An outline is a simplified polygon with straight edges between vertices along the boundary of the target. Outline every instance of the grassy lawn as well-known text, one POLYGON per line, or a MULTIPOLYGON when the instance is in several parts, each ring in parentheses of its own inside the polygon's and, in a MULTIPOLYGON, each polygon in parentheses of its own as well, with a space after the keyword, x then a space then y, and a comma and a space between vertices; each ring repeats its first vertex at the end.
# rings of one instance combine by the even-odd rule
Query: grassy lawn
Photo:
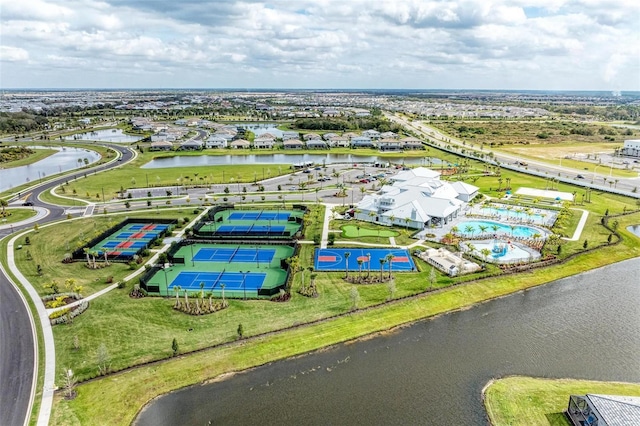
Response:
MULTIPOLYGON (((421 297, 403 300, 280 333, 263 336, 178 358, 162 363, 135 369, 78 386, 78 399, 69 402, 57 397, 54 406, 54 423, 85 424, 109 418, 110 424, 129 424, 146 401, 160 394, 224 374, 311 351, 455 309, 460 309, 491 298, 498 297, 620 260, 638 256, 640 252, 638 239, 626 239, 622 244, 586 254, 557 267, 471 283, 421 297)), ((169 307, 171 300, 159 303, 151 299, 135 300, 136 308, 128 307, 125 294, 113 292, 96 303, 71 326, 55 328, 58 352, 71 352, 72 336, 87 326, 87 338, 93 339, 87 345, 80 371, 95 372, 95 346, 99 340, 116 339, 121 335, 143 340, 165 356, 169 356, 172 337, 176 337, 185 351, 196 345, 204 345, 213 333, 233 342, 239 317, 229 320, 228 316, 245 314, 247 323, 242 322, 250 336, 256 333, 265 325, 254 323, 248 304, 260 304, 255 313, 262 321, 297 324, 321 314, 317 305, 328 303, 327 310, 337 313, 345 312, 350 304, 346 290, 351 287, 343 283, 339 273, 319 274, 320 298, 307 299, 295 295, 291 302, 280 304, 265 302, 234 302, 234 306, 211 319, 206 317, 174 318, 169 307), (146 334, 150 327, 160 327, 146 318, 147 311, 158 311, 157 320, 169 330, 160 329, 153 343, 146 334), (83 323, 102 321, 101 317, 111 317, 109 327, 90 327, 83 323), (292 318, 285 319, 284 311, 294 314, 292 318), (126 305, 107 300, 113 297, 126 305), (180 323, 175 327, 167 317, 180 323), (190 324, 194 330, 189 332, 185 327, 190 324), (278 315, 268 317, 271 309, 278 315)), ((398 291, 415 291, 425 286, 424 274, 397 274, 398 291)), ((359 286, 363 307, 387 297, 385 286, 359 286)), ((640 213, 621 219, 621 223, 637 223, 640 219, 640 213)), ((118 345, 108 345, 115 364, 118 345)), ((153 351, 143 350, 140 355, 148 358, 153 351)), ((59 358, 59 363, 70 362, 71 358, 59 358)), ((302 253, 300 258, 307 259, 309 254, 302 253)), ((136 344, 125 342, 123 337, 122 345, 136 344)), ((309 245, 303 250, 313 250, 309 245)))
POLYGON ((388 229, 374 229, 362 227, 354 225, 345 225, 341 227, 343 237, 350 238, 355 238, 372 236, 377 237, 394 237, 399 235, 399 233, 395 231, 388 229))
MULTIPOLYGON (((74 181, 70 181, 63 192, 72 196, 74 189, 77 197, 91 201, 101 200, 103 189, 107 200, 114 198, 121 189, 155 186, 200 185, 221 184, 234 185, 238 183, 249 188, 255 179, 259 180, 263 178, 262 174, 264 169, 264 177, 274 177, 291 171, 290 165, 278 164, 262 167, 258 167, 254 165, 238 165, 204 166, 152 169, 143 169, 139 168, 155 156, 162 157, 156 153, 145 152, 139 155, 135 160, 120 167, 106 171, 96 175, 74 181)), ((185 153, 185 155, 203 154, 199 153, 185 153)), ((64 193, 58 188, 57 193, 64 193)))
POLYGON ((567 379, 546 379, 526 377, 509 377, 494 381, 485 390, 485 398, 484 402, 492 425, 498 426, 507 425, 515 426, 519 425, 526 426, 538 425, 567 426, 571 425, 564 414, 571 394, 583 395, 587 393, 598 394, 609 394, 631 396, 640 396, 640 384, 630 383, 603 382, 567 379))
POLYGON ((47 149, 36 149, 32 148, 34 153, 27 156, 27 157, 12 161, 0 162, 3 169, 7 169, 15 167, 23 166, 31 164, 44 159, 58 152, 59 151, 47 149))
MULTIPOLYGON (((87 241, 98 235, 105 230, 124 220, 125 215, 114 215, 112 216, 96 216, 85 219, 64 221, 53 226, 41 227, 36 231, 34 230, 17 242, 24 247, 15 250, 15 260, 18 267, 41 295, 50 293, 42 286, 55 280, 62 284, 69 278, 74 278, 83 288, 82 294, 86 296, 101 290, 107 286, 107 277, 112 276, 114 283, 132 272, 127 264, 119 263, 113 263, 108 267, 96 270, 87 268, 83 262, 76 262, 68 264, 61 263, 65 253, 70 253, 79 247, 84 247, 87 241), (42 275, 37 274, 37 264, 42 267, 42 275), (26 236, 31 240, 29 246, 25 242, 26 236), (28 260, 29 254, 33 260, 28 260)), ((127 217, 177 218, 194 217, 192 210, 186 209, 180 213, 174 211, 164 211, 160 214, 149 212, 130 213, 127 217)))
POLYGON ((14 207, 5 209, 6 216, 2 216, 0 212, 0 225, 10 224, 22 221, 30 218, 36 215, 36 211, 31 209, 27 207, 23 208, 17 208, 14 207))

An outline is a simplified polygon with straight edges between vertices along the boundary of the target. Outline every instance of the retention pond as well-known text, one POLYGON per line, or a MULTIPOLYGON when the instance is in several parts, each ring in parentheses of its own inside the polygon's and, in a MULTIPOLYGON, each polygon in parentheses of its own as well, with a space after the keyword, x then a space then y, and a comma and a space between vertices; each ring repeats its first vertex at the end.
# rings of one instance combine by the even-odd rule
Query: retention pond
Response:
POLYGON ((419 322, 396 332, 366 340, 337 346, 328 350, 264 366, 221 382, 188 388, 156 399, 140 414, 137 425, 210 424, 314 425, 341 424, 394 424, 483 425, 488 423, 481 399, 481 389, 491 378, 514 374, 523 375, 640 382, 640 334, 636 331, 640 320, 640 285, 636 278, 640 273, 640 257, 476 306, 470 309, 419 322))

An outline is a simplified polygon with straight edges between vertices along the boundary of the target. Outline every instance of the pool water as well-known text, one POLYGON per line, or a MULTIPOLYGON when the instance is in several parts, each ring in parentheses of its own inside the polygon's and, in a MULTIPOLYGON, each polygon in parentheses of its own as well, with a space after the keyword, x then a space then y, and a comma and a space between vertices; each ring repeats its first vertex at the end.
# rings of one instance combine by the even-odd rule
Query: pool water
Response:
POLYGON ((458 234, 471 237, 483 235, 501 235, 522 238, 532 238, 536 233, 543 237, 547 234, 544 231, 531 227, 523 225, 507 225, 499 222, 486 220, 468 220, 457 224, 458 234), (482 228, 486 228, 483 233, 482 228))
POLYGON ((535 260, 539 258, 540 254, 534 251, 531 253, 521 247, 517 244, 506 240, 500 240, 496 241, 468 241, 467 244, 472 244, 475 255, 484 260, 483 249, 488 249, 492 253, 486 257, 486 262, 496 262, 505 263, 521 261, 535 260))

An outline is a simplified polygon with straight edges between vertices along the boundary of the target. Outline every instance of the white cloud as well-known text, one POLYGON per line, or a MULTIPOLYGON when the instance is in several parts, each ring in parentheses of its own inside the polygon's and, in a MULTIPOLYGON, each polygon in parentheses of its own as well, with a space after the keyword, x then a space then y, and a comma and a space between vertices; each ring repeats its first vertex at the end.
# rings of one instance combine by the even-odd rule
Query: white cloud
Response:
POLYGON ((29 53, 25 49, 17 47, 9 46, 0 46, 0 60, 3 61, 12 62, 27 61, 29 58, 29 53))
POLYGON ((552 80, 568 85, 567 89, 608 89, 607 85, 621 82, 638 91, 639 30, 637 24, 640 2, 629 0, 610 2, 591 0, 376 0, 271 0, 209 0, 146 0, 37 0, 23 1, 1 0, 0 41, 4 58, 22 58, 18 65, 1 69, 3 83, 22 87, 38 84, 44 71, 62 87, 75 86, 128 85, 131 71, 153 70, 144 85, 178 87, 188 83, 201 87, 211 81, 208 73, 215 69, 216 81, 235 87, 273 87, 290 84, 299 87, 368 87, 483 88, 506 82, 510 88, 543 88, 552 80), (70 62, 77 68, 85 82, 67 73, 70 62))

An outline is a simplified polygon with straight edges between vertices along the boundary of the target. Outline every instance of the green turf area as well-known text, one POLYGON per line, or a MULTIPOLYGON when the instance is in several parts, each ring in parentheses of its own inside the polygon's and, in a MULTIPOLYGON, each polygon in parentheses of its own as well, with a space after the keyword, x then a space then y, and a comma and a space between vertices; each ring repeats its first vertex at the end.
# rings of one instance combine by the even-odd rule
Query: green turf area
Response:
POLYGON ((0 225, 11 224, 25 220, 35 216, 37 212, 32 209, 27 207, 21 208, 15 208, 11 207, 4 210, 4 215, 0 212, 0 225))
POLYGON ((395 237, 399 235, 399 233, 395 231, 388 229, 375 229, 367 228, 355 225, 345 225, 341 228, 343 232, 342 235, 348 238, 371 237, 395 237))
POLYGON ((566 379, 546 379, 526 377, 509 377, 494 381, 485 390, 485 406, 492 425, 497 426, 509 425, 514 426, 533 426, 537 425, 570 426, 570 422, 563 413, 567 408, 570 395, 601 394, 632 396, 640 396, 640 384, 633 383, 602 382, 566 379))
MULTIPOLYGON (((61 284, 60 291, 65 291, 63 284, 66 280, 71 278, 75 279, 77 284, 83 287, 82 295, 88 295, 100 290, 107 286, 108 277, 113 277, 113 282, 120 280, 132 272, 128 264, 124 263, 112 263, 107 267, 99 269, 90 269, 85 266, 85 262, 61 263, 66 254, 70 254, 77 248, 85 247, 89 240, 124 220, 124 215, 109 215, 73 220, 66 220, 51 226, 40 226, 37 231, 33 230, 24 237, 19 238, 16 244, 21 244, 22 248, 15 251, 15 260, 18 267, 42 296, 51 292, 43 286, 55 280, 61 284), (41 266, 41 276, 37 271, 37 265, 41 266), (30 244, 26 244, 25 237, 29 237, 30 244)), ((194 217, 191 211, 180 213, 174 210, 152 215, 159 218, 194 217)), ((127 217, 149 217, 150 212, 130 213, 127 217)))
MULTIPOLYGON (((287 272, 280 268, 280 260, 290 258, 294 251, 293 247, 284 245, 273 246, 265 245, 211 244, 193 244, 180 248, 172 257, 183 259, 184 264, 175 263, 170 267, 159 271, 146 283, 147 287, 156 286, 160 290, 156 293, 149 291, 151 295, 172 296, 176 293, 169 288, 178 275, 183 272, 198 272, 202 273, 217 272, 236 273, 240 272, 259 273, 266 274, 262 289, 275 289, 285 284, 287 272), (240 262, 236 260, 228 261, 193 261, 193 255, 197 256, 199 249, 248 250, 255 251, 257 258, 260 251, 275 251, 273 258, 270 262, 262 261, 240 262)), ((228 288, 225 292, 225 296, 231 298, 258 298, 258 292, 253 290, 247 291, 235 291, 228 288)), ((202 291, 209 293, 218 298, 222 297, 221 281, 213 284, 209 282, 205 283, 202 291)), ((200 292, 198 288, 188 290, 194 293, 200 292)))

